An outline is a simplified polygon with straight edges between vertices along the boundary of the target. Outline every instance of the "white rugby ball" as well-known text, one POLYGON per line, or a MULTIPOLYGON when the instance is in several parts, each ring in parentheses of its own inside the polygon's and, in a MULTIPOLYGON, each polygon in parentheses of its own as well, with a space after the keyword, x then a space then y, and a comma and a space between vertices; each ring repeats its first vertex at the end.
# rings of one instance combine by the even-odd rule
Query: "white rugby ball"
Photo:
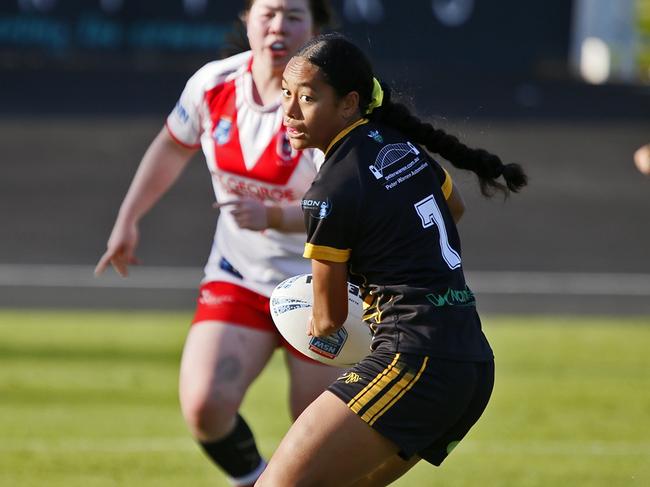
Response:
POLYGON ((270 303, 271 314, 276 327, 288 343, 303 354, 315 360, 328 365, 343 367, 352 365, 359 361, 369 354, 372 335, 369 326, 362 320, 363 312, 362 300, 358 286, 348 283, 348 316, 342 327, 334 334, 324 337, 313 337, 307 335, 307 328, 313 305, 312 274, 305 274, 292 277, 278 284, 271 294, 270 303))

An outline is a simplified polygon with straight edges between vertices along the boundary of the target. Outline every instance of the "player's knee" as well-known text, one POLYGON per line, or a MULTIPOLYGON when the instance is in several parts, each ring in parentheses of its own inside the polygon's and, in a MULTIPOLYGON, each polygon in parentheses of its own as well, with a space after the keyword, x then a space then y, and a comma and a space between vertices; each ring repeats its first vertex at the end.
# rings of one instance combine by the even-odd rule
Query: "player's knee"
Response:
POLYGON ((181 405, 186 422, 194 434, 199 437, 213 438, 227 432, 228 429, 232 424, 241 404, 241 395, 232 393, 215 393, 211 394, 187 394, 181 395, 181 405))

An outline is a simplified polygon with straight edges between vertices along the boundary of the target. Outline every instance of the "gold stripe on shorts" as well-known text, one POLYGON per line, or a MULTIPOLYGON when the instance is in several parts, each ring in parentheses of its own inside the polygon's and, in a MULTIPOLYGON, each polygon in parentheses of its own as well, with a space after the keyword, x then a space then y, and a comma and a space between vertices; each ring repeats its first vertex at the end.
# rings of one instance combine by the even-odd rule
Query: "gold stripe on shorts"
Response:
POLYGON ((371 426, 407 392, 412 388, 419 379, 425 369, 428 362, 428 357, 425 357, 422 365, 415 377, 412 372, 408 372, 395 384, 370 408, 365 412, 362 418, 371 426))
POLYGON ((381 392, 383 388, 398 376, 401 371, 395 367, 400 355, 398 352, 391 363, 380 373, 363 389, 353 398, 349 401, 347 405, 353 412, 358 413, 364 406, 381 392))

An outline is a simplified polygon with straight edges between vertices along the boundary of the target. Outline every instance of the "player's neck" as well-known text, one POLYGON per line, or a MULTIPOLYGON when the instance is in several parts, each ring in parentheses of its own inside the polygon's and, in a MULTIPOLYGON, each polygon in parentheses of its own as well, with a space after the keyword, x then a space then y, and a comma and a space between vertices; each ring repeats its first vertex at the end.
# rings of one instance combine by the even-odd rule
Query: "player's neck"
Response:
POLYGON ((272 68, 254 62, 251 69, 253 82, 253 98, 255 102, 263 106, 278 102, 280 90, 281 92, 281 78, 272 68))

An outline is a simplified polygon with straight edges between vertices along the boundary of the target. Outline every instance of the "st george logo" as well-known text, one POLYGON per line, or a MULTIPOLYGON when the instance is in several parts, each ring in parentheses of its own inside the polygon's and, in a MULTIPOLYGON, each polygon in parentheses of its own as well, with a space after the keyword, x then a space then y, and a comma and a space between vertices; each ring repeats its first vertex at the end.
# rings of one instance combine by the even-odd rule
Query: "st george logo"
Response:
POLYGON ((289 139, 285 132, 283 131, 278 134, 277 139, 276 151, 278 156, 276 161, 278 165, 284 165, 291 164, 291 158, 295 155, 293 150, 291 147, 289 139))

